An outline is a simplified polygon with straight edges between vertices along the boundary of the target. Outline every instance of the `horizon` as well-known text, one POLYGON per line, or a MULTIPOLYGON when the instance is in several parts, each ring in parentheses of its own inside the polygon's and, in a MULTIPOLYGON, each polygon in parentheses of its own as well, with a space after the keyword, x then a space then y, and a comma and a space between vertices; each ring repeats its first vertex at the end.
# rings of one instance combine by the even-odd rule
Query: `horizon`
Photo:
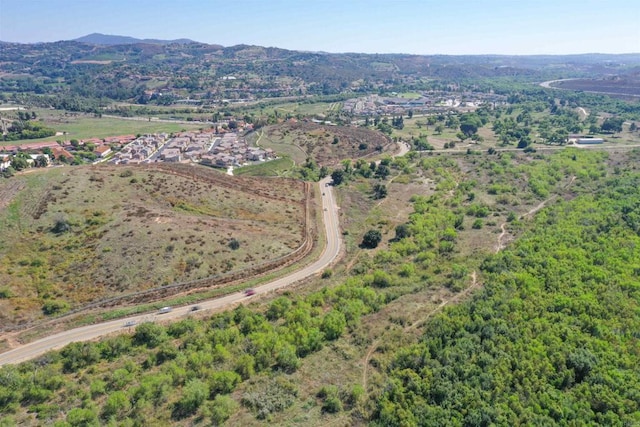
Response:
POLYGON ((242 0, 231 4, 215 1, 203 5, 196 0, 185 0, 178 4, 164 0, 114 0, 88 3, 82 0, 35 0, 28 2, 0 1, 0 40, 11 43, 34 44, 76 39, 94 33, 146 39, 171 40, 185 38, 202 43, 232 46, 243 44, 311 52, 343 53, 432 55, 501 55, 505 56, 611 54, 631 54, 640 52, 640 5, 630 0, 614 0, 606 2, 597 0, 567 1, 538 0, 532 4, 518 4, 505 0, 459 0, 451 2, 404 0, 393 2, 353 0, 349 1, 325 0, 307 4, 293 0, 276 0, 267 4, 258 0, 242 0))
MULTIPOLYGON (((241 43, 234 45, 221 46, 225 48, 242 45, 263 47, 309 53, 338 54, 354 54, 377 55, 402 55, 425 56, 503 56, 507 57, 520 56, 524 57, 529 56, 575 56, 598 55, 612 56, 623 55, 640 55, 640 51, 632 52, 606 53, 608 52, 590 52, 558 54, 511 54, 489 53, 465 54, 443 54, 439 53, 431 54, 418 54, 403 52, 378 52, 374 53, 360 52, 333 52, 309 50, 288 49, 276 46, 264 46, 252 44, 241 43)), ((43 42, 10 42, 0 39, 0 43, 11 43, 28 45, 29 44, 41 44, 63 42, 78 41, 82 43, 93 44, 79 41, 79 39, 89 36, 95 35, 107 37, 129 38, 139 40, 135 43, 145 43, 146 40, 155 40, 161 42, 183 40, 187 40, 187 43, 192 43, 212 45, 221 45, 218 43, 208 43, 181 37, 173 39, 161 39, 153 37, 143 37, 139 38, 121 34, 90 33, 73 39, 56 40, 43 42)), ((109 46, 106 44, 94 44, 98 46, 109 46)), ((146 44, 154 44, 147 41, 146 44)))

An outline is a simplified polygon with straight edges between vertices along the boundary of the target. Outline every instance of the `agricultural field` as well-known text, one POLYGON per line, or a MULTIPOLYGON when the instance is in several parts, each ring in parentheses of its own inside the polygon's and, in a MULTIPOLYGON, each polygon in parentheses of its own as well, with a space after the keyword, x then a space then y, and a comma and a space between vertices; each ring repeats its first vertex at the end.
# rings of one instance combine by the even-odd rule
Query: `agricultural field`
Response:
POLYGON ((556 82, 553 86, 561 89, 608 94, 608 95, 616 97, 635 99, 640 96, 640 76, 636 73, 627 75, 611 77, 606 79, 569 79, 556 82))
MULTIPOLYGON (((285 103, 279 104, 273 107, 273 113, 277 112, 279 117, 293 116, 294 117, 298 115, 307 116, 313 116, 315 115, 320 117, 332 113, 338 113, 341 109, 343 105, 339 102, 313 102, 311 103, 295 102, 285 103)), ((269 112, 271 108, 262 108, 262 112, 269 112)), ((258 108, 254 111, 258 113, 258 108)))
POLYGON ((103 138, 112 136, 131 135, 167 132, 165 133, 177 132, 185 130, 196 130, 202 127, 202 124, 173 123, 155 122, 107 117, 96 117, 92 115, 81 113, 66 113, 54 110, 35 109, 39 122, 64 134, 38 139, 0 142, 0 147, 4 145, 27 144, 25 143, 76 139, 103 138))
POLYGON ((2 326, 8 327, 64 312, 96 301, 172 284, 218 277, 258 268, 289 255, 302 245, 306 235, 306 186, 300 181, 275 178, 260 180, 226 176, 208 168, 185 165, 162 165, 154 167, 62 167, 36 171, 0 181, 0 228, 4 231, 0 237, 0 315, 2 326))

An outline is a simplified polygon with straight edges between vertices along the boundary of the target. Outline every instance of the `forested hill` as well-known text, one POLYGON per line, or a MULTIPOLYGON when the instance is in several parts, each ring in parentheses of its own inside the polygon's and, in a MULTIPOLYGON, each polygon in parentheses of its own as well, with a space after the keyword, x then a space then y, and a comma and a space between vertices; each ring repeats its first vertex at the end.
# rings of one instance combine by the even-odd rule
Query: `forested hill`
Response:
POLYGON ((562 201, 539 213, 533 230, 508 249, 487 259, 483 266, 485 288, 472 301, 451 308, 428 324, 421 342, 398 350, 388 371, 389 378, 386 390, 379 402, 375 420, 380 426, 441 425, 487 426, 493 425, 640 425, 640 190, 640 174, 616 175, 592 193, 567 202, 562 201))
POLYGON ((223 98, 233 99, 377 92, 381 90, 425 89, 426 81, 439 82, 438 89, 451 89, 451 81, 479 78, 517 78, 530 83, 570 77, 598 78, 603 76, 623 75, 640 63, 640 54, 614 55, 518 56, 483 55, 469 56, 340 53, 304 52, 268 47, 241 45, 227 47, 196 42, 116 39, 91 36, 91 44, 74 41, 34 44, 0 43, 0 92, 87 98, 106 100, 128 100, 143 104, 149 102, 169 103, 180 98, 201 99, 223 98))

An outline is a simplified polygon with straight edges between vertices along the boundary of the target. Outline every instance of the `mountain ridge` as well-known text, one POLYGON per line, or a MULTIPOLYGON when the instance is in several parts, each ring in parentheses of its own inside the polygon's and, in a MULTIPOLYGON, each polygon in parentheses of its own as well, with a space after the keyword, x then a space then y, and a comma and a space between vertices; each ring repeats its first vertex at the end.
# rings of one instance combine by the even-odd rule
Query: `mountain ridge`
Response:
POLYGON ((134 44, 140 43, 166 45, 167 44, 182 44, 199 43, 195 41, 185 38, 172 40, 152 39, 140 39, 128 36, 115 35, 111 35, 99 33, 93 33, 71 40, 72 41, 98 45, 111 45, 134 44))

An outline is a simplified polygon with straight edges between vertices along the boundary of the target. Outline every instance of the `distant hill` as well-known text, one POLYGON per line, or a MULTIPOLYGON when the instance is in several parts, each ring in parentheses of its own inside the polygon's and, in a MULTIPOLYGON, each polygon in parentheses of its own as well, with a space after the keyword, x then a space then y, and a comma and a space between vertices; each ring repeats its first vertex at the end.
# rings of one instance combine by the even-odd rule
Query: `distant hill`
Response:
POLYGON ((98 33, 94 33, 72 40, 75 41, 89 44, 100 45, 117 45, 143 43, 163 45, 170 44, 181 44, 198 43, 189 39, 164 40, 154 39, 139 39, 127 36, 109 35, 98 33))

